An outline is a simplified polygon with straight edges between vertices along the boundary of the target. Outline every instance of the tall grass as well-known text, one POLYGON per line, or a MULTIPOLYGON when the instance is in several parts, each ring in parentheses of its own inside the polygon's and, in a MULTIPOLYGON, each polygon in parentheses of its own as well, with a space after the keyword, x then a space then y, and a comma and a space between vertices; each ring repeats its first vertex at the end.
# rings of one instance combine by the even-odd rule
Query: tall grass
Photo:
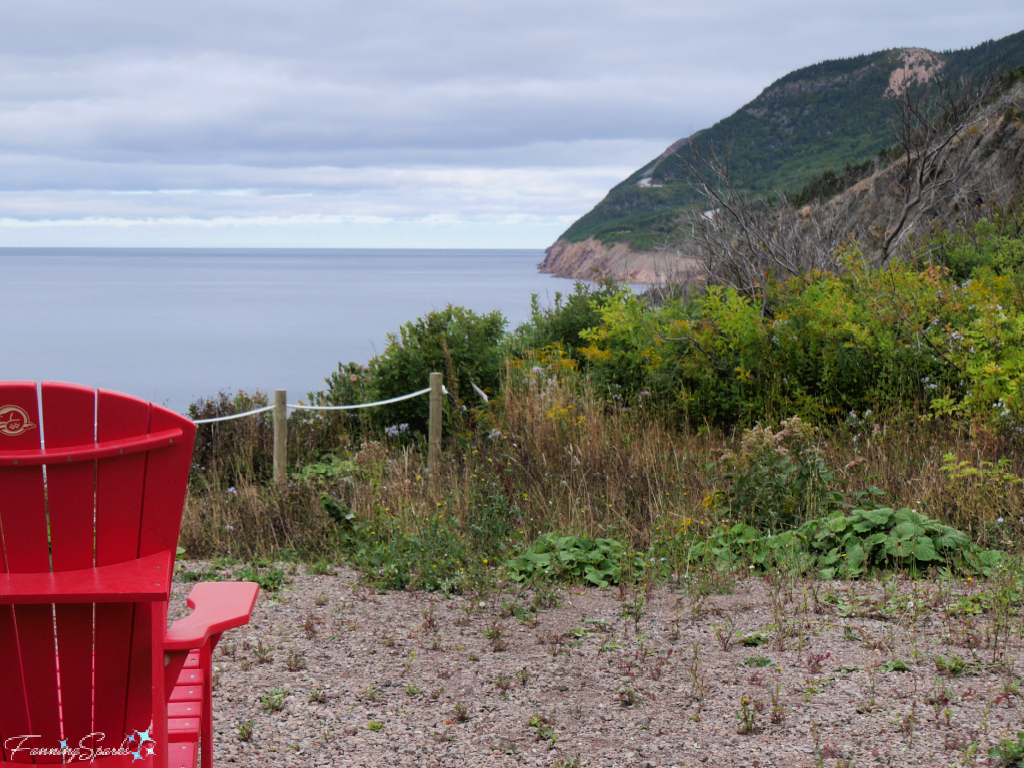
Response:
MULTIPOLYGON (((597 396, 590 381, 567 366, 527 363, 508 366, 500 396, 473 413, 448 412, 441 465, 428 472, 421 442, 380 438, 319 417, 291 417, 290 434, 300 444, 291 453, 295 470, 328 454, 323 471, 277 488, 270 483, 269 424, 257 418, 239 420, 230 428, 201 433, 182 529, 182 544, 193 558, 224 554, 250 558, 292 553, 310 559, 341 557, 350 524, 362 524, 376 536, 411 535, 449 525, 466 557, 493 558, 551 531, 617 538, 642 551, 681 527, 705 532, 743 512, 720 505, 721 475, 708 469, 726 452, 739 449, 741 433, 710 428, 673 430, 660 413, 640 403, 630 408, 597 396), (325 511, 324 498, 330 498, 336 517, 325 511), (354 518, 338 520, 338 509, 354 518)), ((882 422, 867 415, 815 435, 818 447, 833 472, 833 489, 847 493, 876 486, 886 493, 880 502, 893 507, 908 506, 963 530, 982 546, 1005 547, 1024 533, 1022 515, 1024 463, 1009 437, 909 415, 882 422)), ((237 406, 260 403, 259 394, 234 398, 237 406)), ((438 547, 446 538, 431 534, 438 547)))

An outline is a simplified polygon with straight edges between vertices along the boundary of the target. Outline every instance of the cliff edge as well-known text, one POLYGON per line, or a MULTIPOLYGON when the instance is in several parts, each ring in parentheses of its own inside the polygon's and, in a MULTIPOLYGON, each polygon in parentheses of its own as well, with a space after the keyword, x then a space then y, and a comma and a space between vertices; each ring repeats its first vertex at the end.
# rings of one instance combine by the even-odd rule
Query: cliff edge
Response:
POLYGON ((607 246, 596 239, 590 238, 573 244, 562 238, 546 250, 546 255, 539 267, 540 272, 560 277, 598 282, 607 279, 623 282, 647 284, 659 284, 669 282, 679 282, 681 277, 695 270, 696 261, 675 251, 657 252, 635 252, 625 243, 617 243, 607 246))

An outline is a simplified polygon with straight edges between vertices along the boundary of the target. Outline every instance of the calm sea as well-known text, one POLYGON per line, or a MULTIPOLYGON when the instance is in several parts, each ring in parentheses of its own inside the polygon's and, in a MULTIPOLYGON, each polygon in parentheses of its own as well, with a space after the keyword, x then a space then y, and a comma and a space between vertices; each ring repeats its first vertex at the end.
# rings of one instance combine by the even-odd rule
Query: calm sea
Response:
POLYGON ((182 412, 194 400, 215 395, 219 390, 287 389, 290 402, 319 388, 341 360, 363 363, 385 348, 387 332, 396 332, 401 324, 450 303, 483 312, 499 309, 513 327, 528 318, 531 293, 539 294, 544 305, 559 291, 571 292, 573 282, 536 273, 544 252, 535 250, 23 249, 0 249, 0 328, 0 379, 60 380, 124 391, 182 412))

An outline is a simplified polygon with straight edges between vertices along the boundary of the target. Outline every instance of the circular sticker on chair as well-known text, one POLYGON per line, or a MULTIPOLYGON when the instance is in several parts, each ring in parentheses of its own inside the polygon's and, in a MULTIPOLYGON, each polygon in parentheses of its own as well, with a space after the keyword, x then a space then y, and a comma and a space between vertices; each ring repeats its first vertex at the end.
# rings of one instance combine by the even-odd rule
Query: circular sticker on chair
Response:
POLYGON ((0 406, 0 435, 13 436, 18 436, 37 426, 30 421, 29 417, 25 410, 17 406, 11 405, 0 406))

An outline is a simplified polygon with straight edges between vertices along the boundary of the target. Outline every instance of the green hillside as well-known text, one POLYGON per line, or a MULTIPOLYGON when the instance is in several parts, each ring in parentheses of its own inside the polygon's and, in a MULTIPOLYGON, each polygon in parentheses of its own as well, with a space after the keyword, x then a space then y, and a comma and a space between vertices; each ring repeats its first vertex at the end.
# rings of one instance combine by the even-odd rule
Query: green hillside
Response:
MULTIPOLYGON (((692 141, 700 152, 711 145, 728 156, 734 186, 755 193, 779 190, 797 191, 823 170, 861 163, 893 143, 889 128, 890 100, 885 96, 893 71, 903 66, 903 50, 891 50, 844 59, 827 61, 794 71, 771 84, 757 98, 707 130, 697 132, 614 187, 594 209, 574 223, 560 238, 574 243, 592 237, 608 242, 627 241, 636 250, 647 250, 670 239, 679 211, 697 202, 688 179, 686 160, 692 157, 692 141)), ((943 63, 942 76, 982 76, 1024 64, 1024 31, 996 41, 990 41, 969 49, 930 54, 943 63)))

